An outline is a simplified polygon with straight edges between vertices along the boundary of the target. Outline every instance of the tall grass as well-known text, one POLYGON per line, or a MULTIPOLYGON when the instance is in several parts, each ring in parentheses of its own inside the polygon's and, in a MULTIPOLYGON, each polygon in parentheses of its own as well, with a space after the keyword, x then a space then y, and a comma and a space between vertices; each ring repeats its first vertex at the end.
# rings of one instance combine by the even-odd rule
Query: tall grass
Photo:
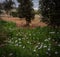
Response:
POLYGON ((17 28, 14 23, 10 22, 0 21, 0 25, 5 29, 3 30, 4 29, 0 30, 1 31, 0 34, 2 31, 6 31, 4 32, 8 35, 6 35, 8 39, 7 40, 7 45, 5 45, 5 46, 0 48, 0 57, 5 57, 3 56, 8 57, 60 57, 60 43, 58 39, 60 39, 59 36, 60 38, 60 29, 59 32, 55 33, 55 30, 48 27, 44 27, 42 28, 38 27, 38 28, 31 29, 17 28))

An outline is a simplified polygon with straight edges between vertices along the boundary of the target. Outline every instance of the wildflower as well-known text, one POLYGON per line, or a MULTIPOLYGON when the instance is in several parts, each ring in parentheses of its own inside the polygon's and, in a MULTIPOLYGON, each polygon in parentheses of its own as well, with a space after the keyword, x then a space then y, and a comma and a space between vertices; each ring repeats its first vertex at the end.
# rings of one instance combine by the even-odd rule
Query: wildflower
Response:
POLYGON ((38 56, 39 56, 39 54, 35 54, 38 56))
POLYGON ((26 46, 23 46, 23 50, 25 47, 26 46))
POLYGON ((51 34, 55 34, 55 32, 48 32, 51 34))
POLYGON ((15 46, 18 46, 18 44, 15 44, 15 46))
POLYGON ((10 53, 9 56, 12 56, 13 54, 14 53, 10 53))
POLYGON ((48 46, 45 45, 42 47, 46 48, 48 46))
POLYGON ((20 40, 21 40, 21 38, 17 39, 20 40))
POLYGON ((35 49, 32 51, 36 52, 36 49, 35 49))
POLYGON ((51 38, 48 38, 48 40, 51 40, 51 38))
POLYGON ((49 51, 52 49, 48 48, 48 52, 49 51))
POLYGON ((15 40, 15 44, 16 43, 19 41, 15 40))
POLYGON ((31 42, 27 41, 28 44, 31 42))
POLYGON ((58 54, 57 50, 55 53, 56 54, 58 54))
POLYGON ((49 54, 47 51, 46 54, 49 54))
POLYGON ((57 45, 60 47, 60 44, 57 45))
POLYGON ((40 43, 39 41, 38 46, 40 43))
POLYGON ((28 35, 31 36, 31 34, 28 35))
POLYGON ((37 49, 41 49, 43 47, 43 43, 41 43, 41 46, 37 49))
POLYGON ((50 41, 47 39, 43 40, 46 41, 50 41))
POLYGON ((39 47, 37 46, 39 45, 35 46, 35 49, 39 47))
POLYGON ((22 45, 19 45, 20 48, 22 45))
POLYGON ((16 34, 17 37, 19 34, 16 34))

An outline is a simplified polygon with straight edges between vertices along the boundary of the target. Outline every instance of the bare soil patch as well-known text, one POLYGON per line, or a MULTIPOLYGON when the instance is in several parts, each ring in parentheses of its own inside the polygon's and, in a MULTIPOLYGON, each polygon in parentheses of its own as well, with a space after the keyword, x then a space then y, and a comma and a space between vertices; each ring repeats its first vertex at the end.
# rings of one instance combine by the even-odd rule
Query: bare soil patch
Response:
MULTIPOLYGON (((27 23, 26 22, 24 18, 13 17, 9 16, 5 16, 1 17, 2 19, 3 20, 9 22, 7 21, 11 21, 15 23, 17 23, 15 24, 19 27, 25 27, 23 26, 27 23)), ((35 15, 35 19, 31 21, 30 27, 34 28, 35 27, 43 27, 48 25, 40 21, 41 19, 42 18, 38 15, 35 15)))

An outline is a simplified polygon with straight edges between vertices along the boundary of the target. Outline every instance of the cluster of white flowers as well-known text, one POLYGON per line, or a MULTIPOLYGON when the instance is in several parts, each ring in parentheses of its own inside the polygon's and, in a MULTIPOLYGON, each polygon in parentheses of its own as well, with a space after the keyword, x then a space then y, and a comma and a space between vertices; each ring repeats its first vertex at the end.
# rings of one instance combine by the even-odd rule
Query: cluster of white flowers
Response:
POLYGON ((9 56, 12 56, 13 54, 14 53, 10 53, 9 56))
POLYGON ((53 30, 52 32, 48 32, 51 34, 55 34, 55 32, 53 30))
POLYGON ((37 48, 39 49, 43 48, 43 44, 45 43, 41 43, 41 45, 37 48))
POLYGON ((48 38, 43 41, 50 41, 51 39, 52 38, 48 38))

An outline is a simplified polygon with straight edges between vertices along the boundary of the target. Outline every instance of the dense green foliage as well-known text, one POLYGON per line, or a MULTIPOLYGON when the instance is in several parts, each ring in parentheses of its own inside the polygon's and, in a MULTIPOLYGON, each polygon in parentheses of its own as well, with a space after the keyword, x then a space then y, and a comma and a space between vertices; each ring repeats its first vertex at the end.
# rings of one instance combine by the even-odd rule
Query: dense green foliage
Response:
MULTIPOLYGON (((60 41, 59 43, 60 39, 60 29, 58 33, 55 32, 55 29, 54 29, 47 27, 39 28, 41 27, 32 29, 25 28, 27 29, 20 28, 17 28, 14 23, 10 22, 0 21, 0 26, 3 26, 2 27, 2 30, 1 28, 1 27, 0 27, 1 31, 0 29, 0 33, 4 31, 8 39, 7 38, 7 43, 4 47, 0 47, 0 57, 5 57, 3 56, 8 57, 50 57, 48 56, 53 57, 60 57, 60 41)), ((1 36, 0 39, 2 38, 1 36)), ((0 41, 1 43, 1 39, 0 41)))
POLYGON ((42 14, 44 18, 42 20, 46 22, 51 25, 56 27, 57 25, 59 28, 60 24, 60 0, 40 0, 39 5, 40 3, 40 9, 42 14))
POLYGON ((0 2, 0 14, 2 13, 1 9, 2 11, 2 6, 0 2))
POLYGON ((8 23, 4 21, 0 20, 0 46, 3 45, 5 45, 9 37, 8 36, 8 31, 10 31, 6 29, 9 28, 10 27, 11 29, 14 25, 15 27, 15 24, 11 22, 8 22, 8 23), (11 26, 11 24, 12 24, 12 25, 11 26), (8 28, 6 28, 6 27, 7 27, 8 28))
POLYGON ((25 18, 27 22, 27 24, 28 26, 31 21, 31 19, 34 19, 34 12, 32 0, 18 0, 19 4, 20 2, 18 9, 18 13, 20 18, 25 18))
POLYGON ((11 0, 5 0, 3 3, 3 8, 7 13, 8 14, 13 7, 14 2, 11 0))
POLYGON ((18 17, 18 13, 16 12, 11 12, 10 15, 14 17, 18 17))

